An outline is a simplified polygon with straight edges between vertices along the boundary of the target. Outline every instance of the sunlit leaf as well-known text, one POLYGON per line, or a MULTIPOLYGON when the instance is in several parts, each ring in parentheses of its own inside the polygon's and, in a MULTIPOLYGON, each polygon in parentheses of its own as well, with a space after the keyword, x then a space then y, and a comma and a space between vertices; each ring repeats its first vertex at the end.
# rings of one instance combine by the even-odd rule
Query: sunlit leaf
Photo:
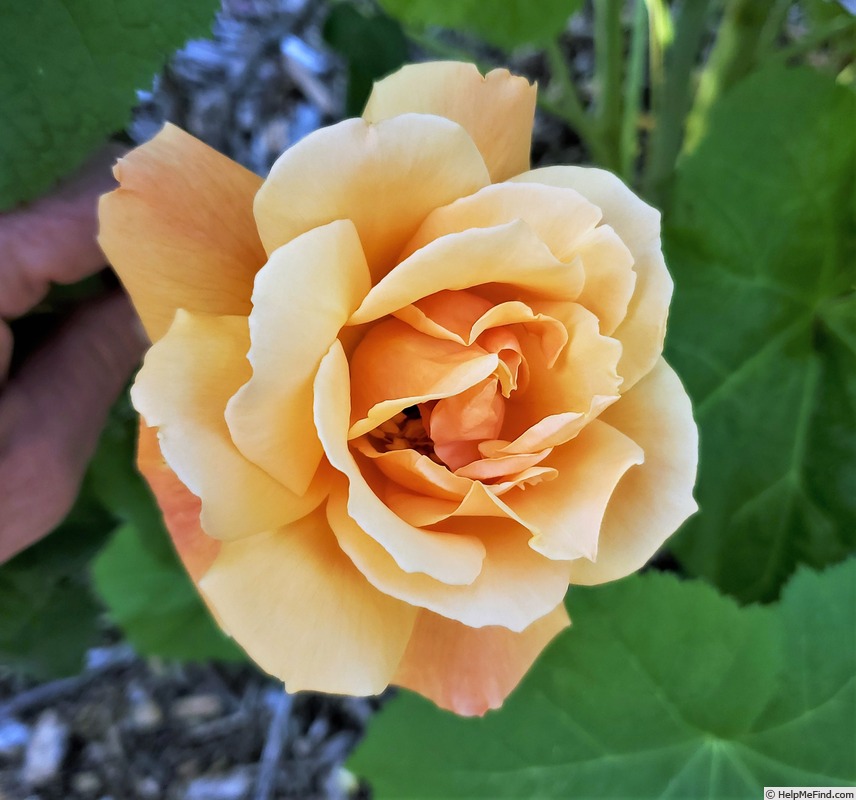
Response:
POLYGON ((697 497, 701 509, 675 543, 684 566, 744 600, 772 599, 799 562, 819 566, 842 559, 856 547, 856 353, 854 342, 856 263, 856 186, 856 138, 851 133, 856 115, 856 95, 812 70, 781 68, 758 74, 726 94, 713 111, 706 137, 680 164, 672 204, 665 217, 667 258, 676 282, 667 353, 692 395, 701 433, 701 463, 697 497))
POLYGON ((43 193, 58 178, 74 169, 108 135, 123 128, 136 101, 136 90, 150 87, 153 76, 173 50, 191 36, 206 34, 218 4, 215 0, 184 0, 172 4, 153 0, 38 0, 32 3, 15 0, 0 0, 0 210, 43 193))
POLYGON ((503 709, 476 721, 458 718, 407 692, 376 717, 350 768, 371 782, 377 800, 544 798, 741 798, 762 797, 764 786, 851 786, 856 779, 853 721, 856 712, 856 559, 817 575, 803 570, 786 589, 779 606, 741 608, 702 582, 682 582, 670 575, 651 573, 606 586, 571 590, 567 601, 574 625, 551 645, 503 709))

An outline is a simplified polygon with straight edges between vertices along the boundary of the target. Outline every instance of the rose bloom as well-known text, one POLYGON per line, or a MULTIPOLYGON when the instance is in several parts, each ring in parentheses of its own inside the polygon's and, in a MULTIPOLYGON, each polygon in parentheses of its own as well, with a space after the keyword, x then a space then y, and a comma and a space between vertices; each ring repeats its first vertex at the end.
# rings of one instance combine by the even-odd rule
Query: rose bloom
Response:
POLYGON ((692 497, 697 461, 697 433, 686 392, 661 356, 672 285, 661 254, 658 214, 607 171, 567 166, 528 170, 536 87, 502 69, 483 76, 469 63, 433 63, 407 67, 376 84, 363 116, 313 133, 282 154, 264 181, 172 125, 117 163, 118 189, 100 201, 101 244, 132 298, 153 344, 131 394, 148 427, 140 428, 139 463, 163 510, 178 552, 220 624, 262 668, 283 680, 287 689, 368 695, 392 683, 405 686, 462 715, 498 707, 550 640, 569 623, 563 600, 569 585, 607 582, 638 570, 696 507, 692 497))

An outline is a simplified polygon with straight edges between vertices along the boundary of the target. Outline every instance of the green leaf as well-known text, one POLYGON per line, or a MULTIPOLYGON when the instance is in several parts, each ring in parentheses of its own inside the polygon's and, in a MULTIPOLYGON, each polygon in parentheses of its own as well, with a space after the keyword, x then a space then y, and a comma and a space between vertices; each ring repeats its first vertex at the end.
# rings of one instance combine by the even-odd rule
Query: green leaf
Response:
POLYGON ((856 96, 812 70, 776 68, 754 75, 724 96, 712 112, 709 128, 696 150, 681 161, 664 233, 667 259, 677 284, 666 351, 692 396, 701 434, 701 461, 697 496, 701 509, 674 544, 683 566, 743 600, 772 600, 800 562, 820 567, 846 557, 856 545, 856 353, 854 346, 854 284, 856 280, 856 237, 853 229, 856 169, 856 137, 846 135, 856 117, 856 96))
POLYGON ((323 26, 323 35, 328 44, 343 55, 348 60, 348 84, 345 113, 349 116, 360 116, 368 99, 374 81, 392 72, 408 60, 408 46, 402 29, 398 22, 383 14, 366 14, 350 3, 339 3, 332 8, 323 26))
POLYGON ((855 559, 819 575, 802 570, 785 591, 779 606, 741 608, 702 582, 682 582, 670 574, 650 573, 607 586, 572 589, 568 601, 574 625, 552 644, 502 710, 478 719, 460 719, 407 692, 374 719, 369 735, 352 760, 351 769, 369 779, 378 800, 416 798, 632 798, 761 798, 764 785, 853 785, 856 775, 853 723, 856 713, 856 567, 855 559))
POLYGON ((162 515, 148 487, 136 469, 136 453, 139 416, 132 406, 127 390, 113 406, 95 455, 89 467, 89 474, 95 497, 120 520, 130 523, 143 534, 143 544, 160 560, 174 559, 174 549, 164 528, 162 515))
POLYGON ((90 469, 92 483, 104 505, 125 522, 93 563, 92 570, 95 587, 115 620, 139 653, 175 659, 200 661, 208 659, 243 660, 246 656, 217 627, 176 555, 153 497, 135 467, 136 433, 139 420, 126 395, 115 404, 90 469))
POLYGON ((174 4, 153 0, 37 0, 31 3, 14 0, 0 0, 0 108, 3 114, 0 129, 0 211, 45 192, 55 180, 74 169, 108 135, 124 127, 136 99, 135 90, 149 86, 153 76, 171 52, 192 36, 208 32, 217 4, 216 0, 183 0, 174 4))
POLYGON ((0 661, 40 679, 53 678, 78 672, 87 649, 97 641, 100 606, 92 594, 86 575, 86 567, 115 524, 114 519, 95 501, 87 483, 67 519, 50 535, 0 567, 0 661))
POLYGON ((245 655, 216 626, 176 556, 159 557, 147 541, 155 533, 149 530, 144 534, 130 524, 121 527, 93 564, 93 575, 97 589, 113 616, 137 651, 145 655, 154 655, 173 659, 199 661, 208 659, 245 660, 245 655))
POLYGON ((524 44, 543 45, 563 32, 568 20, 582 6, 582 0, 540 0, 536 3, 528 0, 431 0, 380 0, 381 6, 408 26, 419 27, 433 25, 456 29, 472 33, 501 48, 509 50, 524 44))
POLYGON ((801 4, 808 19, 814 26, 823 25, 831 21, 856 15, 856 4, 851 0, 804 0, 801 4))

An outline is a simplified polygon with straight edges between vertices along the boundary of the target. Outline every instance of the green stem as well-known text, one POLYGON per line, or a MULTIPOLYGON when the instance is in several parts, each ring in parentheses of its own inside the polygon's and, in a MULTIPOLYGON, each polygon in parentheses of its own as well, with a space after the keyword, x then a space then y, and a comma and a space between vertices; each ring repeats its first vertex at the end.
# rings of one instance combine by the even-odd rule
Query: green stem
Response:
POLYGON ((620 147, 620 173, 622 178, 631 185, 635 183, 635 166, 639 150, 639 121, 645 73, 645 64, 647 40, 648 16, 644 0, 635 0, 635 6, 628 67, 624 90, 625 105, 621 128, 620 147))
POLYGON ((665 78, 665 54, 671 46, 674 36, 673 22, 669 9, 664 0, 645 0, 649 21, 649 84, 650 104, 655 114, 662 105, 662 95, 665 78))
POLYGON ((687 133, 684 145, 684 150, 692 150, 706 128, 708 116, 715 101, 721 94, 750 72, 756 64, 759 43, 769 14, 778 0, 729 0, 711 55, 699 81, 699 86, 694 105, 687 122, 687 133))
POLYGON ((623 0, 598 0, 594 4, 595 80, 596 92, 596 123, 599 134, 603 141, 608 159, 603 165, 618 171, 620 163, 620 147, 622 112, 622 76, 623 42, 621 19, 623 0))
POLYGON ((571 76, 568 66, 558 41, 554 39, 544 47, 550 70, 550 82, 547 91, 555 105, 559 106, 562 110, 561 115, 579 134, 588 134, 591 130, 590 120, 584 109, 571 76))
POLYGON ((693 72, 699 53, 701 42, 706 29, 707 13, 710 0, 692 0, 681 5, 675 24, 673 40, 662 56, 665 70, 661 88, 654 110, 655 125, 651 135, 643 187, 646 194, 654 201, 662 204, 674 171, 675 164, 683 142, 685 118, 690 107, 693 85, 693 72))
POLYGON ((762 60, 766 54, 772 53, 775 48, 777 39, 784 28, 788 12, 793 4, 794 0, 775 0, 774 5, 769 14, 763 26, 759 39, 757 51, 762 60))
POLYGON ((608 155, 592 123, 592 119, 585 111, 569 71, 568 66, 558 41, 554 39, 544 47, 550 70, 550 81, 546 91, 539 93, 538 103, 540 107, 565 121, 577 134, 596 163, 605 164, 608 155))
POLYGON ((775 53, 770 60, 772 63, 788 61, 793 58, 801 56, 832 40, 836 39, 843 34, 856 30, 856 17, 847 17, 841 16, 833 19, 828 24, 815 29, 799 40, 775 53))

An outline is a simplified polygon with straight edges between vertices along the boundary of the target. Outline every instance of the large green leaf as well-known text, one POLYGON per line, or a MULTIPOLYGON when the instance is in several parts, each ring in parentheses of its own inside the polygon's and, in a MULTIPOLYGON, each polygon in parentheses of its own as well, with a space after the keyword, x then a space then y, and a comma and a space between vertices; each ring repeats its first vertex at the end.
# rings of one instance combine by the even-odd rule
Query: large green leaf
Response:
POLYGON ((66 520, 50 535, 0 567, 0 661, 38 678, 50 678, 79 672, 86 649, 97 642, 98 620, 101 610, 88 585, 86 567, 115 524, 114 518, 100 507, 87 484, 66 520))
POLYGON ((380 4, 390 13, 408 25, 418 27, 433 25, 457 29, 473 33, 501 48, 509 50, 524 44, 543 44, 559 35, 564 29, 570 16, 582 5, 582 0, 483 0, 380 0, 380 4))
POLYGON ((802 570, 784 592, 779 606, 741 608, 702 582, 682 582, 670 574, 650 573, 607 586, 572 590, 568 599, 574 626, 551 645, 503 709, 476 720, 460 719, 413 695, 404 693, 376 718, 350 767, 372 783, 377 799, 480 798, 701 798, 761 798, 764 785, 852 785, 856 780, 856 564, 855 559, 819 575, 802 570))
POLYGON ((135 90, 148 87, 154 74, 170 53, 189 37, 206 33, 212 20, 217 0, 183 0, 171 4, 153 0, 37 0, 0 0, 0 210, 33 197, 47 189, 55 180, 76 167, 105 136, 124 127, 136 98, 135 90))
POLYGON ((164 528, 161 514, 150 492, 135 468, 135 446, 138 417, 124 396, 114 407, 90 469, 92 483, 105 506, 124 522, 93 563, 92 572, 96 588, 114 620, 140 653, 182 660, 202 660, 209 659, 242 660, 246 656, 216 626, 179 560, 164 528))
POLYGON ((697 495, 701 510, 676 541, 677 554, 688 569, 744 600, 772 599, 799 562, 820 566, 843 558, 856 546, 856 352, 854 330, 856 158, 856 99, 850 91, 809 70, 780 68, 755 75, 726 95, 712 112, 709 128, 696 150, 681 161, 665 232, 667 258, 676 282, 667 353, 692 395, 701 432, 701 463, 697 495))

